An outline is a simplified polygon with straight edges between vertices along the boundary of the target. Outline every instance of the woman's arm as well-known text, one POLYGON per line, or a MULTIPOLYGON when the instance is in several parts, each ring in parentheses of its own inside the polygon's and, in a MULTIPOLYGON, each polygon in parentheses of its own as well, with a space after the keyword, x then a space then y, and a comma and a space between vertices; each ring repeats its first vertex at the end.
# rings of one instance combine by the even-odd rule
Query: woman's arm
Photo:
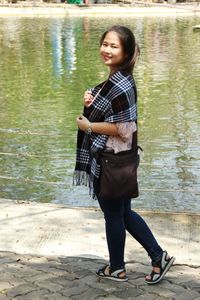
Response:
POLYGON ((90 133, 92 132, 107 135, 116 136, 118 135, 118 131, 117 127, 114 123, 104 122, 92 122, 92 123, 85 117, 81 115, 77 118, 77 124, 80 130, 81 129, 83 131, 87 131, 90 133))

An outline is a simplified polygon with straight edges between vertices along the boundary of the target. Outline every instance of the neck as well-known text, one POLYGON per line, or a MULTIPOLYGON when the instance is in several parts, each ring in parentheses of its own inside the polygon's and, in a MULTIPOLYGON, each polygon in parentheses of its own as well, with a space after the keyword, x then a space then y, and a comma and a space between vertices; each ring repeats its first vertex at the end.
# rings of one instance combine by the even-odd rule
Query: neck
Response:
POLYGON ((118 69, 117 68, 113 68, 111 69, 110 67, 110 72, 109 77, 113 76, 112 75, 118 71, 118 69))

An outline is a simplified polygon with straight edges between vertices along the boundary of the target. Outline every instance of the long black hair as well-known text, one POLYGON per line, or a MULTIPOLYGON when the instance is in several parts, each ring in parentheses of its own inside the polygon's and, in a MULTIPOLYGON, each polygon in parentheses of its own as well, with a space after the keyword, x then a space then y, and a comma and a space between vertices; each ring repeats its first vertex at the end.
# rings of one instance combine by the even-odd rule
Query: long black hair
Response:
POLYGON ((109 29, 105 32, 103 34, 101 37, 100 42, 100 46, 101 46, 108 32, 115 32, 117 33, 119 38, 122 45, 125 56, 125 60, 124 61, 118 68, 118 70, 122 70, 132 74, 134 67, 134 66, 138 57, 140 53, 140 49, 137 43, 136 42, 135 37, 132 31, 128 28, 124 26, 118 25, 114 25, 109 29))

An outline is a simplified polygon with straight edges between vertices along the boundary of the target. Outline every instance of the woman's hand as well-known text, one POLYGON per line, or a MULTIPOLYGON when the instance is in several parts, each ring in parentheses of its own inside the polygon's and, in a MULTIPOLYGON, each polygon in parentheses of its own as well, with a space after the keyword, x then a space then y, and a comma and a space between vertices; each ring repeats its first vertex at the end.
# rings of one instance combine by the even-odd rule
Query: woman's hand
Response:
POLYGON ((87 90, 86 92, 85 90, 84 97, 84 101, 83 99, 84 103, 84 107, 85 106, 88 108, 92 103, 94 99, 94 97, 92 95, 91 91, 87 90))
POLYGON ((79 115, 76 120, 77 122, 77 124, 80 130, 81 129, 83 131, 87 131, 89 127, 90 122, 89 121, 87 118, 82 115, 79 115))
POLYGON ((92 133, 91 132, 105 135, 118 136, 118 131, 117 127, 115 123, 101 122, 90 122, 87 118, 82 115, 79 115, 76 120, 77 122, 77 124, 80 130, 84 131, 88 131, 88 133, 92 133))

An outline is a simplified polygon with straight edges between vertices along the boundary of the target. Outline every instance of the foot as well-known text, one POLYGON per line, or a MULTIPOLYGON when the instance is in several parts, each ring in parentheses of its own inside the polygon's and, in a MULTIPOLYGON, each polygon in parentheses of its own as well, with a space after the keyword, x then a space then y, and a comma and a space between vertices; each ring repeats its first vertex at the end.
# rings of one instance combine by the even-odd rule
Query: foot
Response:
MULTIPOLYGON (((157 274, 160 274, 161 270, 161 269, 157 267, 153 267, 152 272, 150 273, 154 273, 153 272, 157 274)), ((151 274, 150 274, 146 276, 145 279, 146 280, 151 280, 151 274)))
MULTIPOLYGON (((161 270, 159 267, 153 267, 152 272, 157 273, 155 274, 160 274, 161 270)), ((151 280, 151 274, 150 274, 146 276, 145 279, 147 280, 151 280)), ((167 260, 170 259, 170 256, 167 254, 166 258, 167 260)))
MULTIPOLYGON (((110 275, 110 267, 107 265, 104 272, 106 275, 110 275)), ((120 272, 118 276, 120 277, 118 278, 122 278, 126 277, 126 273, 127 272, 123 271, 121 272, 120 272)))
POLYGON ((124 268, 122 269, 121 269, 114 271, 111 270, 109 265, 108 265, 104 266, 105 267, 99 269, 96 273, 99 277, 104 278, 110 279, 112 280, 119 281, 123 282, 128 280, 127 276, 126 278, 126 273, 124 268))
POLYGON ((145 277, 145 282, 149 284, 155 284, 161 281, 170 268, 173 264, 174 260, 175 262, 175 257, 170 257, 166 251, 163 251, 163 253, 160 261, 156 262, 152 262, 153 268, 151 274, 145 277))

